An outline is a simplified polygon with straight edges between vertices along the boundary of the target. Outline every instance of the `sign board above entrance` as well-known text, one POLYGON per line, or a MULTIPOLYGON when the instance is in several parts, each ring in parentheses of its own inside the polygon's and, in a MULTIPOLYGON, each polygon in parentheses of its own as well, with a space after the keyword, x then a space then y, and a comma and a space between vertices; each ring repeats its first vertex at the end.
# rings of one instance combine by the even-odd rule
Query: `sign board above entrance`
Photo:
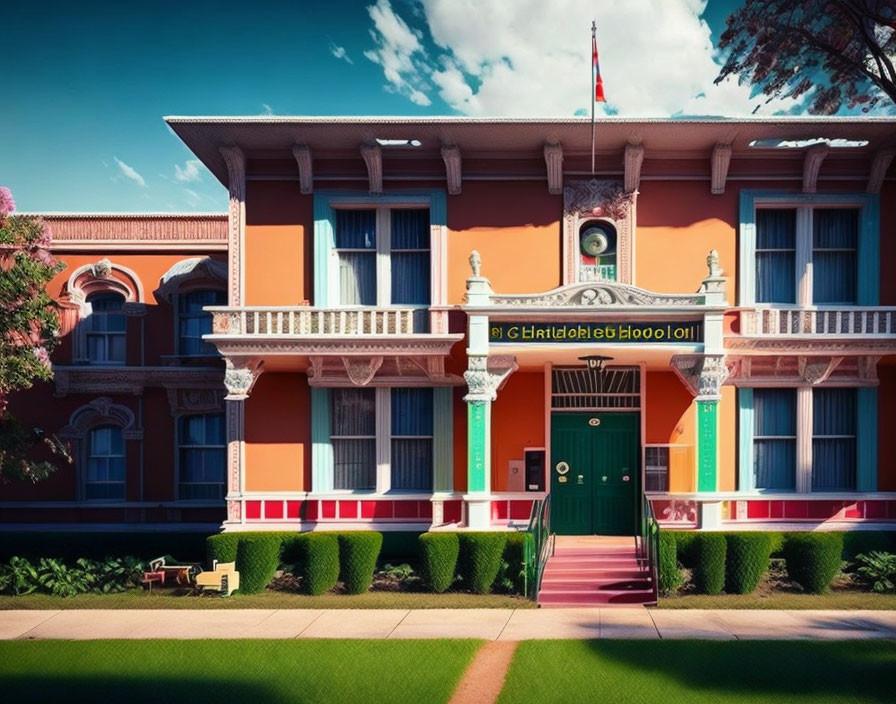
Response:
POLYGON ((619 322, 501 323, 490 323, 489 338, 491 343, 575 343, 590 342, 629 343, 694 343, 703 341, 703 325, 701 321, 687 322, 641 322, 637 323, 619 322))

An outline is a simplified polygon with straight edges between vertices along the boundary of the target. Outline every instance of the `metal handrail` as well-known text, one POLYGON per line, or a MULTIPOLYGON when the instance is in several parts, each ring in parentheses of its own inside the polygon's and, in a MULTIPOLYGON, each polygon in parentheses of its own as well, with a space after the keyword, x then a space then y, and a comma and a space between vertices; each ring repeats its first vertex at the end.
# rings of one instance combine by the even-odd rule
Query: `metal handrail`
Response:
POLYGON ((526 562, 524 590, 528 598, 535 600, 538 594, 545 566, 549 558, 553 553, 553 536, 550 531, 550 503, 551 495, 549 494, 543 499, 533 501, 526 533, 532 537, 525 542, 525 558, 526 562))
POLYGON ((660 529, 651 502, 646 495, 642 495, 641 534, 638 538, 638 554, 646 564, 647 569, 649 570, 654 598, 654 603, 656 603, 659 591, 658 584, 659 538, 660 529))

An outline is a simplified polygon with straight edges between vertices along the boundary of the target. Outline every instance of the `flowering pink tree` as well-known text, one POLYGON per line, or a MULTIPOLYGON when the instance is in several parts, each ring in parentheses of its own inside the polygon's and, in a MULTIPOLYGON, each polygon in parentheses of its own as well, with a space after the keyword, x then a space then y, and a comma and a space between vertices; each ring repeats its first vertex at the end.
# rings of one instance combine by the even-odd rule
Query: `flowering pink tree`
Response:
POLYGON ((65 266, 55 260, 49 250, 51 233, 48 226, 39 219, 12 215, 15 205, 11 192, 7 187, 0 187, 0 479, 7 481, 26 478, 37 482, 55 469, 54 463, 31 459, 30 455, 36 443, 46 444, 52 452, 68 457, 58 440, 36 428, 27 431, 7 410, 9 395, 15 391, 28 388, 36 381, 52 379, 52 371, 49 357, 58 323, 58 317, 54 303, 46 291, 47 284, 65 266))

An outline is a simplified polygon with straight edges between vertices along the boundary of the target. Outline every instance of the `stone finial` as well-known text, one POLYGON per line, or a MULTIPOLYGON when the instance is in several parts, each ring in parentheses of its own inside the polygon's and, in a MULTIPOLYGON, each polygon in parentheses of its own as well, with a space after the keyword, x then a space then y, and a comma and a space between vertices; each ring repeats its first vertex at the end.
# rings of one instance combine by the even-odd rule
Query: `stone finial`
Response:
POLYGON ((712 249, 709 253, 706 259, 707 266, 709 271, 708 276, 711 277, 718 277, 722 275, 723 271, 719 263, 719 255, 716 249, 712 249))
POLYGON ((469 263, 474 277, 481 277, 481 258, 479 252, 476 250, 472 250, 469 256, 469 263))

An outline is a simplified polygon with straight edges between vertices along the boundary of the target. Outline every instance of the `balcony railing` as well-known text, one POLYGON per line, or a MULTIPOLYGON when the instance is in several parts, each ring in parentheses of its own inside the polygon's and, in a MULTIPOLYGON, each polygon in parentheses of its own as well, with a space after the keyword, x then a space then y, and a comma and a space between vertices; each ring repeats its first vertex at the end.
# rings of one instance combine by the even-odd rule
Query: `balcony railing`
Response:
POLYGON ((776 337, 828 335, 844 337, 889 336, 896 335, 896 307, 846 307, 842 308, 824 307, 803 308, 760 307, 749 310, 742 310, 740 314, 740 327, 741 335, 753 337, 765 336, 776 337))
POLYGON ((429 311, 425 308, 316 308, 304 306, 292 307, 214 307, 205 308, 213 313, 213 334, 220 335, 265 336, 341 336, 364 335, 379 336, 418 334, 429 332, 429 311))

